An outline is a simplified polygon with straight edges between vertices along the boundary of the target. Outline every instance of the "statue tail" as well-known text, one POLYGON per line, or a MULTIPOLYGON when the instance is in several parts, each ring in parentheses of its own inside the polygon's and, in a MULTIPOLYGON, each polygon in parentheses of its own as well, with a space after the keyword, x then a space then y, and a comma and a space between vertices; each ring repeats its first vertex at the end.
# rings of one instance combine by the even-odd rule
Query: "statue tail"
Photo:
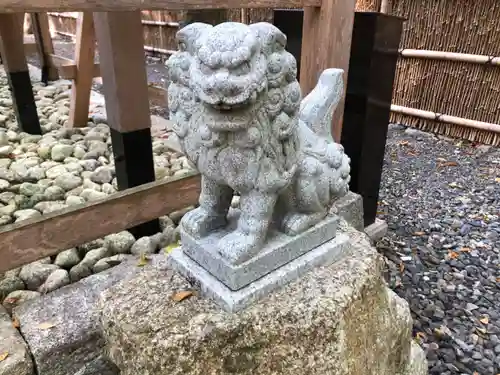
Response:
POLYGON ((300 106, 299 119, 317 135, 329 141, 333 141, 331 130, 331 123, 334 112, 343 95, 343 77, 344 71, 341 69, 332 69, 325 69, 320 76, 317 84, 313 90, 303 99, 300 106))

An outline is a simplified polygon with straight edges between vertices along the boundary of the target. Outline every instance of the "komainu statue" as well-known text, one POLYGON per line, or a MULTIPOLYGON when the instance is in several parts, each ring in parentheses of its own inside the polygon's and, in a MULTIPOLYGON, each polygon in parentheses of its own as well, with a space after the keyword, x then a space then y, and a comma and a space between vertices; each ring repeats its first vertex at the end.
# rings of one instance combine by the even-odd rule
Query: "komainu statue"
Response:
POLYGON ((202 176, 199 206, 184 216, 181 223, 182 230, 197 238, 202 238, 226 226, 228 213, 234 193, 240 195, 240 212, 236 227, 218 240, 217 249, 220 255, 232 264, 239 264, 251 258, 264 247, 270 226, 290 236, 298 235, 324 219, 328 214, 333 201, 347 193, 350 176, 349 158, 344 154, 343 147, 333 141, 330 128, 332 115, 343 93, 342 69, 328 69, 322 73, 314 90, 302 100, 295 58, 285 50, 286 36, 278 29, 269 23, 245 24, 228 22, 213 26, 201 23, 190 24, 177 33, 178 50, 167 62, 169 83, 168 92, 170 118, 175 124, 174 129, 189 160, 195 164, 202 176))

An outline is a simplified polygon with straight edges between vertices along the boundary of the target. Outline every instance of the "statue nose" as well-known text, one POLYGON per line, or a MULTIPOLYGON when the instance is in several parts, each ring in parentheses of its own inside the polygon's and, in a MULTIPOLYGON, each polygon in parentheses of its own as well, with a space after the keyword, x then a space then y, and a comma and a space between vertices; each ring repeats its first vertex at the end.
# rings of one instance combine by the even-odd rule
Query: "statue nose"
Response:
POLYGON ((239 92, 238 87, 231 81, 230 76, 228 72, 218 72, 215 76, 215 89, 218 94, 222 96, 230 96, 237 95, 239 92))

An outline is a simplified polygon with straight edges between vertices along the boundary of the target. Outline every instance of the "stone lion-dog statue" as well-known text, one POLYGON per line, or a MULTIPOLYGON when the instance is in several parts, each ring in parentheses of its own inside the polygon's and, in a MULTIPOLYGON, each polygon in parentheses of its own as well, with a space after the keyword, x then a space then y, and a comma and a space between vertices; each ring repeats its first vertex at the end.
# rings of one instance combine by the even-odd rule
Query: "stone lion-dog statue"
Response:
POLYGON ((268 23, 245 24, 229 22, 214 26, 195 22, 178 31, 176 37, 179 51, 173 54, 166 63, 168 72, 168 97, 170 117, 185 154, 201 173, 201 191, 198 207, 186 214, 181 221, 181 228, 195 238, 201 238, 227 226, 227 216, 235 193, 240 196, 240 212, 236 228, 221 238, 216 245, 219 254, 233 264, 239 264, 251 258, 264 246, 271 225, 289 236, 297 235, 315 225, 327 216, 334 200, 345 195, 349 191, 350 162, 342 146, 334 142, 331 133, 332 115, 343 94, 343 71, 339 69, 328 69, 322 72, 314 90, 303 99, 297 77, 297 65, 294 57, 285 50, 286 36, 274 26, 268 23))

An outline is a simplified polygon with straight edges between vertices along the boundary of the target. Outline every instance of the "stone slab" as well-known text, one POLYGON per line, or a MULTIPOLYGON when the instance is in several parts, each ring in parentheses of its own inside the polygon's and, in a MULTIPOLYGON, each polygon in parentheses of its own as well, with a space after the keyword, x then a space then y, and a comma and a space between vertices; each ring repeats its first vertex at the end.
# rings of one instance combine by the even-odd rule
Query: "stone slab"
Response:
POLYGON ((376 218, 374 223, 368 226, 364 229, 365 232, 370 238, 373 242, 377 242, 381 240, 387 233, 388 227, 387 223, 383 220, 376 218))
POLYGON ((345 196, 335 201, 332 207, 333 211, 339 216, 346 220, 351 226, 360 231, 364 230, 363 209, 363 202, 362 197, 358 194, 352 192, 348 192, 345 196))
POLYGON ((268 237, 265 247, 253 258, 241 264, 233 265, 228 262, 218 254, 216 245, 219 239, 236 227, 238 215, 235 211, 234 215, 230 215, 228 228, 217 232, 201 239, 196 239, 181 229, 182 248, 184 253, 200 265, 231 290, 239 290, 302 255, 324 243, 335 236, 339 220, 338 216, 329 216, 311 228, 297 236, 291 236, 272 230, 268 237))
POLYGON ((358 232, 346 233, 352 245, 349 254, 328 266, 317 268, 269 294, 259 301, 238 312, 225 312, 211 300, 198 293, 177 303, 172 296, 182 291, 193 290, 193 285, 174 270, 150 268, 127 282, 120 283, 105 292, 99 304, 101 311, 100 320, 109 355, 124 375, 146 374, 151 375, 235 375, 351 375, 355 374, 372 375, 424 375, 418 370, 425 367, 425 357, 412 351, 422 352, 420 348, 412 345, 412 321, 408 304, 386 287, 382 275, 383 259, 370 245, 366 235, 358 232))
POLYGON ((0 375, 31 375, 34 373, 34 369, 29 350, 21 335, 13 326, 11 317, 4 308, 0 304, 0 356, 6 356, 0 363, 0 375))
POLYGON ((345 256, 349 251, 349 239, 347 235, 341 234, 331 240, 306 253, 239 290, 233 291, 184 253, 183 248, 178 248, 173 251, 169 258, 172 267, 198 287, 204 295, 212 299, 224 310, 233 312, 241 310, 290 282, 319 266, 329 265, 345 256))
POLYGON ((14 309, 14 316, 18 318, 21 332, 29 346, 37 369, 37 375, 74 375, 78 373, 82 375, 117 375, 117 369, 112 363, 101 359, 104 353, 104 341, 101 335, 98 323, 98 314, 96 307, 99 294, 119 281, 131 278, 144 269, 137 267, 137 260, 133 259, 98 274, 93 275, 43 296, 37 299, 28 301, 14 309), (41 329, 40 325, 52 325, 50 329, 41 329))

